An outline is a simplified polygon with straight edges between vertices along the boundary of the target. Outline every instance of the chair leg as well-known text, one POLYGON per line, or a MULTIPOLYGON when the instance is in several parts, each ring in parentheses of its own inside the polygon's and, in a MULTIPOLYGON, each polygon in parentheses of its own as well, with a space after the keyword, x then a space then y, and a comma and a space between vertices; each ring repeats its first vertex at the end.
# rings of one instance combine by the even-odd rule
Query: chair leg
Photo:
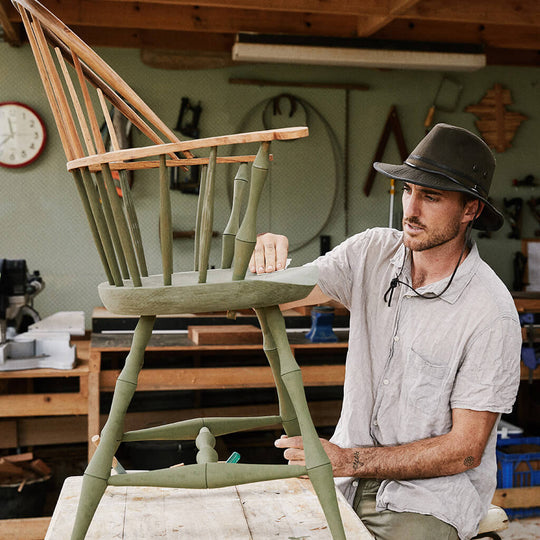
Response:
POLYGON ((300 435, 300 429, 297 417, 296 412, 281 376, 281 368, 278 350, 268 324, 265 309, 255 309, 256 314, 260 324, 263 335, 263 349, 272 371, 278 396, 279 412, 284 430, 288 436, 293 436, 300 435))
POLYGON ((108 483, 114 455, 122 439, 125 414, 136 389, 138 375, 143 366, 145 349, 151 336, 155 320, 155 316, 144 316, 139 319, 133 338, 131 349, 126 359, 125 365, 117 379, 109 416, 101 434, 101 441, 84 473, 82 488, 71 540, 83 540, 108 483))
POLYGON ((286 333, 284 319, 278 306, 272 306, 261 310, 277 350, 281 368, 280 378, 283 382, 297 415, 304 446, 307 471, 323 510, 334 540, 346 540, 345 534, 339 510, 333 477, 331 464, 323 448, 312 421, 306 398, 300 369, 291 351, 286 333))

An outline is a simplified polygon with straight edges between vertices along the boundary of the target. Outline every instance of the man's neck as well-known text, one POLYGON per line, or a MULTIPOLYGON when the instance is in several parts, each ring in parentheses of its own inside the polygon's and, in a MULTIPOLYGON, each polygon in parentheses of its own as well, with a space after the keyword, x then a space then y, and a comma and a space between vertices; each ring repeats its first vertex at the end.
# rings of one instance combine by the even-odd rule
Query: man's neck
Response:
POLYGON ((411 269, 412 287, 417 288, 429 285, 452 275, 457 265, 462 263, 465 259, 470 251, 470 247, 464 248, 465 239, 461 236, 461 241, 455 242, 453 241, 437 247, 422 251, 413 251, 411 254, 411 269))

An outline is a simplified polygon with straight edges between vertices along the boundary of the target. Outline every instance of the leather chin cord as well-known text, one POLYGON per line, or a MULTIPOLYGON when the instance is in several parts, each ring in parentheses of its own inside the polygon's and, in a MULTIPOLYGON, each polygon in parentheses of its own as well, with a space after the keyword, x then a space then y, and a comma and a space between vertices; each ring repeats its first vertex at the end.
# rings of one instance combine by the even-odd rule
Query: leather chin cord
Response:
POLYGON ((473 225, 478 215, 478 211, 474 218, 467 226, 463 247, 456 265, 446 286, 440 293, 436 294, 431 293, 429 294, 425 294, 418 292, 415 288, 399 279, 404 267, 406 255, 406 251, 405 254, 404 259, 400 269, 398 275, 391 280, 389 287, 386 291, 383 298, 390 308, 394 291, 397 286, 401 284, 409 288, 418 296, 427 300, 439 298, 448 290, 454 278, 460 264, 463 256, 467 247, 471 247, 471 234, 473 225))

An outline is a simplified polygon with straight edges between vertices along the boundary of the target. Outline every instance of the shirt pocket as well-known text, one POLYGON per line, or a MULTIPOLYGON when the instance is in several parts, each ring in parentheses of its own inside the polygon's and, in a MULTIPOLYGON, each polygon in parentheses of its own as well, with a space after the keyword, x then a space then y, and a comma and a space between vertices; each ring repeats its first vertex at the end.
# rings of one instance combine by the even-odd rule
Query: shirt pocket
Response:
POLYGON ((448 372, 448 366, 435 363, 430 359, 427 359, 412 349, 409 352, 407 362, 407 373, 405 378, 408 382, 408 392, 407 399, 409 406, 427 415, 432 414, 438 409, 448 372))

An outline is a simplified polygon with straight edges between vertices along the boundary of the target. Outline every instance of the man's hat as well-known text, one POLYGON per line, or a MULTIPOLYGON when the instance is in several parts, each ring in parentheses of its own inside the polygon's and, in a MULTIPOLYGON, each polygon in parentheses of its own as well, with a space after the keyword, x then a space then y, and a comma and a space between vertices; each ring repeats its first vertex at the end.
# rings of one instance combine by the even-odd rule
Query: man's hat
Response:
POLYGON ((485 208, 472 226, 477 229, 491 231, 497 230, 504 224, 504 216, 487 200, 495 166, 495 159, 490 149, 482 139, 463 128, 441 123, 434 126, 432 130, 424 137, 402 165, 394 165, 376 162, 372 165, 376 170, 394 179, 440 190, 465 192, 485 203, 485 208))

